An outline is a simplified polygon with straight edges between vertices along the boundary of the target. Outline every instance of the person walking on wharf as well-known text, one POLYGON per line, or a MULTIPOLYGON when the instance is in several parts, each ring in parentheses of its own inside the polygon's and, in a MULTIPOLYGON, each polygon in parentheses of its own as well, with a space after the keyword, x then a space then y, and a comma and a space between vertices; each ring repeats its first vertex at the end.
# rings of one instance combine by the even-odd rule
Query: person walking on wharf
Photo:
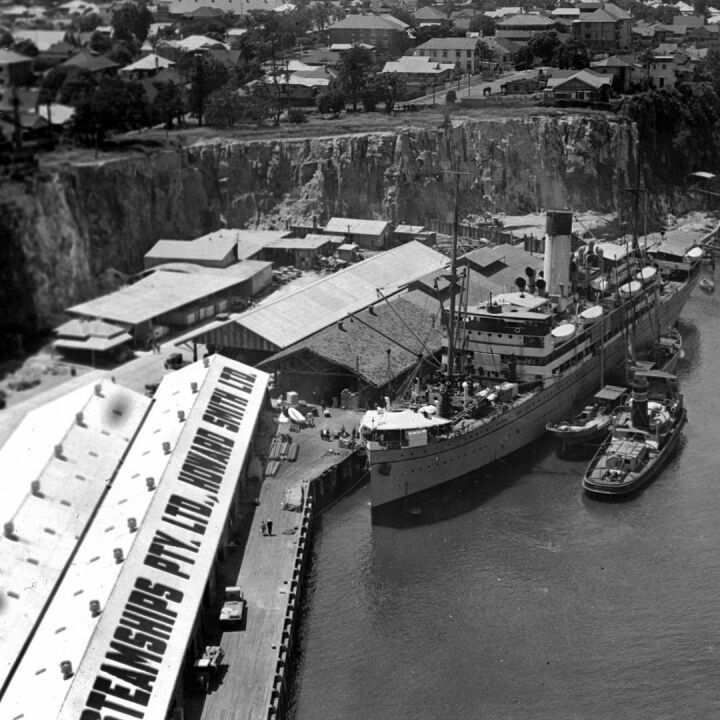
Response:
POLYGON ((261 521, 260 526, 261 531, 263 536, 265 536, 267 533, 267 528, 266 523, 265 521, 261 521))
POLYGON ((273 535, 272 530, 273 524, 272 520, 268 519, 265 524, 267 528, 267 533, 270 537, 271 536, 273 535))

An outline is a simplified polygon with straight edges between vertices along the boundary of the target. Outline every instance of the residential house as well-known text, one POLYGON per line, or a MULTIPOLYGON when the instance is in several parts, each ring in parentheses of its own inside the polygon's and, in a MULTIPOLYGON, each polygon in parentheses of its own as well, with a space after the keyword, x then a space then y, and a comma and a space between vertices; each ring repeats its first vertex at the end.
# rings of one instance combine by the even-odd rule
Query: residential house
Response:
POLYGON ((463 32, 468 32, 470 28, 470 24, 474 17, 480 15, 479 11, 474 8, 466 8, 464 9, 452 12, 450 16, 450 20, 455 30, 463 32))
POLYGON ((673 25, 683 25, 689 28, 696 28, 701 27, 705 24, 705 20, 704 16, 696 15, 681 15, 683 14, 673 16, 673 25))
MULTIPOLYGON (((219 9, 226 13, 232 13, 240 16, 248 14, 252 10, 273 10, 283 5, 285 0, 203 0, 207 3, 213 3, 210 7, 219 9)), ((200 7, 198 0, 174 0, 167 8, 167 13, 170 18, 175 17, 184 16, 200 7)), ((157 20, 165 19, 164 12, 157 20)))
POLYGON ((635 78, 637 66, 635 62, 625 57, 617 55, 613 55, 597 61, 591 62, 590 66, 593 72, 610 78, 612 82, 612 86, 615 91, 624 93, 629 92, 635 78))
POLYGON ((603 7, 588 13, 581 13, 579 19, 573 22, 572 27, 575 37, 596 52, 619 52, 628 51, 631 46, 631 36, 632 20, 630 15, 612 3, 605 3, 603 7))
POLYGON ((485 43, 488 48, 494 55, 497 63, 503 68, 507 68, 514 65, 517 54, 523 45, 504 38, 493 36, 488 37, 483 37, 481 41, 485 43))
POLYGON ((649 81, 651 86, 656 89, 661 89, 667 87, 674 87, 676 83, 675 64, 675 56, 671 54, 666 55, 656 54, 651 59, 647 68, 649 81))
POLYGON ((720 26, 715 24, 711 25, 705 25, 694 28, 689 28, 686 36, 688 42, 692 42, 697 48, 708 48, 713 49, 720 46, 720 26))
POLYGON ((523 8, 519 6, 513 6, 509 7, 502 7, 492 11, 487 11, 483 14, 495 20, 501 19, 507 17, 518 15, 523 13, 523 8))
POLYGON ((79 52, 78 47, 65 41, 61 41, 51 45, 46 49, 39 52, 37 59, 38 65, 44 68, 50 68, 68 60, 79 52))
POLYGON ((296 60, 291 60, 279 71, 273 75, 271 72, 266 75, 265 80, 269 87, 289 104, 295 106, 310 106, 315 104, 316 98, 319 94, 330 90, 337 74, 326 66, 311 66, 296 60))
POLYGON ((86 70, 93 74, 113 74, 120 66, 106 57, 99 55, 94 55, 87 51, 82 51, 61 64, 60 67, 81 68, 86 70))
POLYGON ((454 62, 442 63, 436 61, 427 56, 404 56, 395 61, 386 62, 380 75, 395 75, 404 82, 409 93, 417 97, 432 92, 435 87, 452 80, 456 73, 457 66, 454 62))
POLYGON ((426 25, 440 25, 449 18, 438 8, 431 5, 417 9, 412 15, 421 26, 426 25))
POLYGON ((555 24, 555 21, 543 15, 535 14, 524 14, 526 13, 498 19, 496 23, 496 37, 518 42, 527 42, 536 34, 550 31, 555 24))
POLYGON ((158 55, 152 53, 131 64, 119 69, 118 73, 129 79, 138 80, 155 76, 163 69, 171 67, 176 64, 174 62, 158 55))
POLYGON ((0 49, 0 93, 4 88, 17 87, 28 85, 33 80, 33 59, 8 50, 4 50, 0 49))
POLYGON ((554 75, 548 79, 546 87, 543 93, 543 102, 550 104, 560 101, 582 104, 607 101, 611 95, 611 78, 593 72, 589 70, 582 70, 565 77, 559 74, 554 75))
POLYGON ((415 56, 427 57, 433 61, 442 64, 452 63, 456 64, 462 73, 477 73, 480 69, 480 61, 479 38, 446 37, 448 38, 433 38, 415 48, 415 56))
POLYGON ((373 46, 378 54, 382 54, 399 56, 410 46, 409 25, 389 15, 349 15, 343 19, 329 26, 329 36, 331 44, 346 44, 365 43, 373 46))
POLYGON ((580 9, 577 7, 560 7, 551 11, 551 16, 556 22, 560 22, 567 26, 571 26, 572 22, 579 19, 580 15, 580 9))

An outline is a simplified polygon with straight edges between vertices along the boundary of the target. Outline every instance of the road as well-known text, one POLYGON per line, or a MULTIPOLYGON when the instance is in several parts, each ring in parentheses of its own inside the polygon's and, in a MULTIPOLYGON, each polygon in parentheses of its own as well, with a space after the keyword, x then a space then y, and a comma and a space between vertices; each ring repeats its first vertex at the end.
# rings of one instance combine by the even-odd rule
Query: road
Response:
MULTIPOLYGON (((497 79, 487 80, 480 78, 472 78, 468 87, 467 80, 461 80, 451 85, 456 92, 458 101, 469 98, 481 98, 488 94, 498 94, 502 92, 502 85, 513 79, 528 79, 533 77, 537 74, 537 70, 527 70, 502 73, 497 79)), ((435 92, 407 102, 397 104, 398 107, 409 105, 422 106, 428 106, 444 104, 446 92, 450 89, 443 86, 437 88, 435 92)))

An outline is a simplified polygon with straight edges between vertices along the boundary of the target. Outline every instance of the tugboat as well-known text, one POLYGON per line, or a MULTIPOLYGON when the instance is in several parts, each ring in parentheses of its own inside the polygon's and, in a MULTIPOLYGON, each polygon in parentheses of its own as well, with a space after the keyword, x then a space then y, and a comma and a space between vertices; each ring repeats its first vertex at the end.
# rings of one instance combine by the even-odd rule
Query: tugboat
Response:
POLYGON ((593 444, 605 438, 610 431, 614 415, 618 406, 623 404, 627 396, 628 388, 614 385, 607 385, 594 395, 592 404, 585 406, 582 411, 571 420, 546 424, 546 430, 563 442, 563 449, 580 444, 593 444))
POLYGON ((677 445, 682 427, 686 420, 686 413, 682 396, 677 391, 677 376, 658 370, 638 370, 635 374, 630 405, 616 421, 610 436, 597 452, 588 466, 582 485, 588 495, 605 496, 627 495, 640 489, 657 475, 677 445))

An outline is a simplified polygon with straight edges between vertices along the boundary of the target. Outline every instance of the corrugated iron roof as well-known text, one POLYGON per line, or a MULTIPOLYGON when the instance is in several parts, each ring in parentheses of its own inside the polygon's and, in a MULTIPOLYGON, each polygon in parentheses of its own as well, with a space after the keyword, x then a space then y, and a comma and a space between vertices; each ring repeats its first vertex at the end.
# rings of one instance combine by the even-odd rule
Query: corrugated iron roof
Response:
POLYGON ((160 269, 131 285, 122 288, 114 292, 69 308, 68 312, 92 318, 97 318, 134 325, 142 323, 186 305, 196 302, 212 294, 223 291, 255 275, 258 271, 256 267, 249 267, 247 278, 236 272, 224 273, 204 272, 180 274, 160 269))
POLYGON ((405 286, 422 275, 445 266, 448 261, 447 257, 415 241, 377 255, 324 278, 295 292, 244 313, 235 320, 237 324, 279 348, 285 348, 345 317, 348 313, 357 311, 378 300, 378 289, 387 294, 405 286))
POLYGON ((334 324, 278 353, 260 365, 264 368, 275 368, 286 358, 302 352, 309 352, 350 370, 375 387, 379 387, 411 368, 417 363, 419 354, 425 355, 437 353, 442 347, 442 330, 439 317, 440 307, 436 302, 433 312, 410 301, 403 296, 386 303, 382 302, 374 306, 373 314, 365 309, 342 322, 342 328, 334 324))
POLYGON ((332 217, 326 225, 324 229, 328 233, 372 235, 379 235, 386 229, 389 224, 387 221, 381 220, 357 219, 353 218, 332 217))
POLYGON ((220 262, 236 247, 237 238, 230 234, 213 234, 190 240, 177 240, 161 239, 145 254, 145 258, 158 259, 175 259, 191 261, 198 260, 213 261, 220 262))

